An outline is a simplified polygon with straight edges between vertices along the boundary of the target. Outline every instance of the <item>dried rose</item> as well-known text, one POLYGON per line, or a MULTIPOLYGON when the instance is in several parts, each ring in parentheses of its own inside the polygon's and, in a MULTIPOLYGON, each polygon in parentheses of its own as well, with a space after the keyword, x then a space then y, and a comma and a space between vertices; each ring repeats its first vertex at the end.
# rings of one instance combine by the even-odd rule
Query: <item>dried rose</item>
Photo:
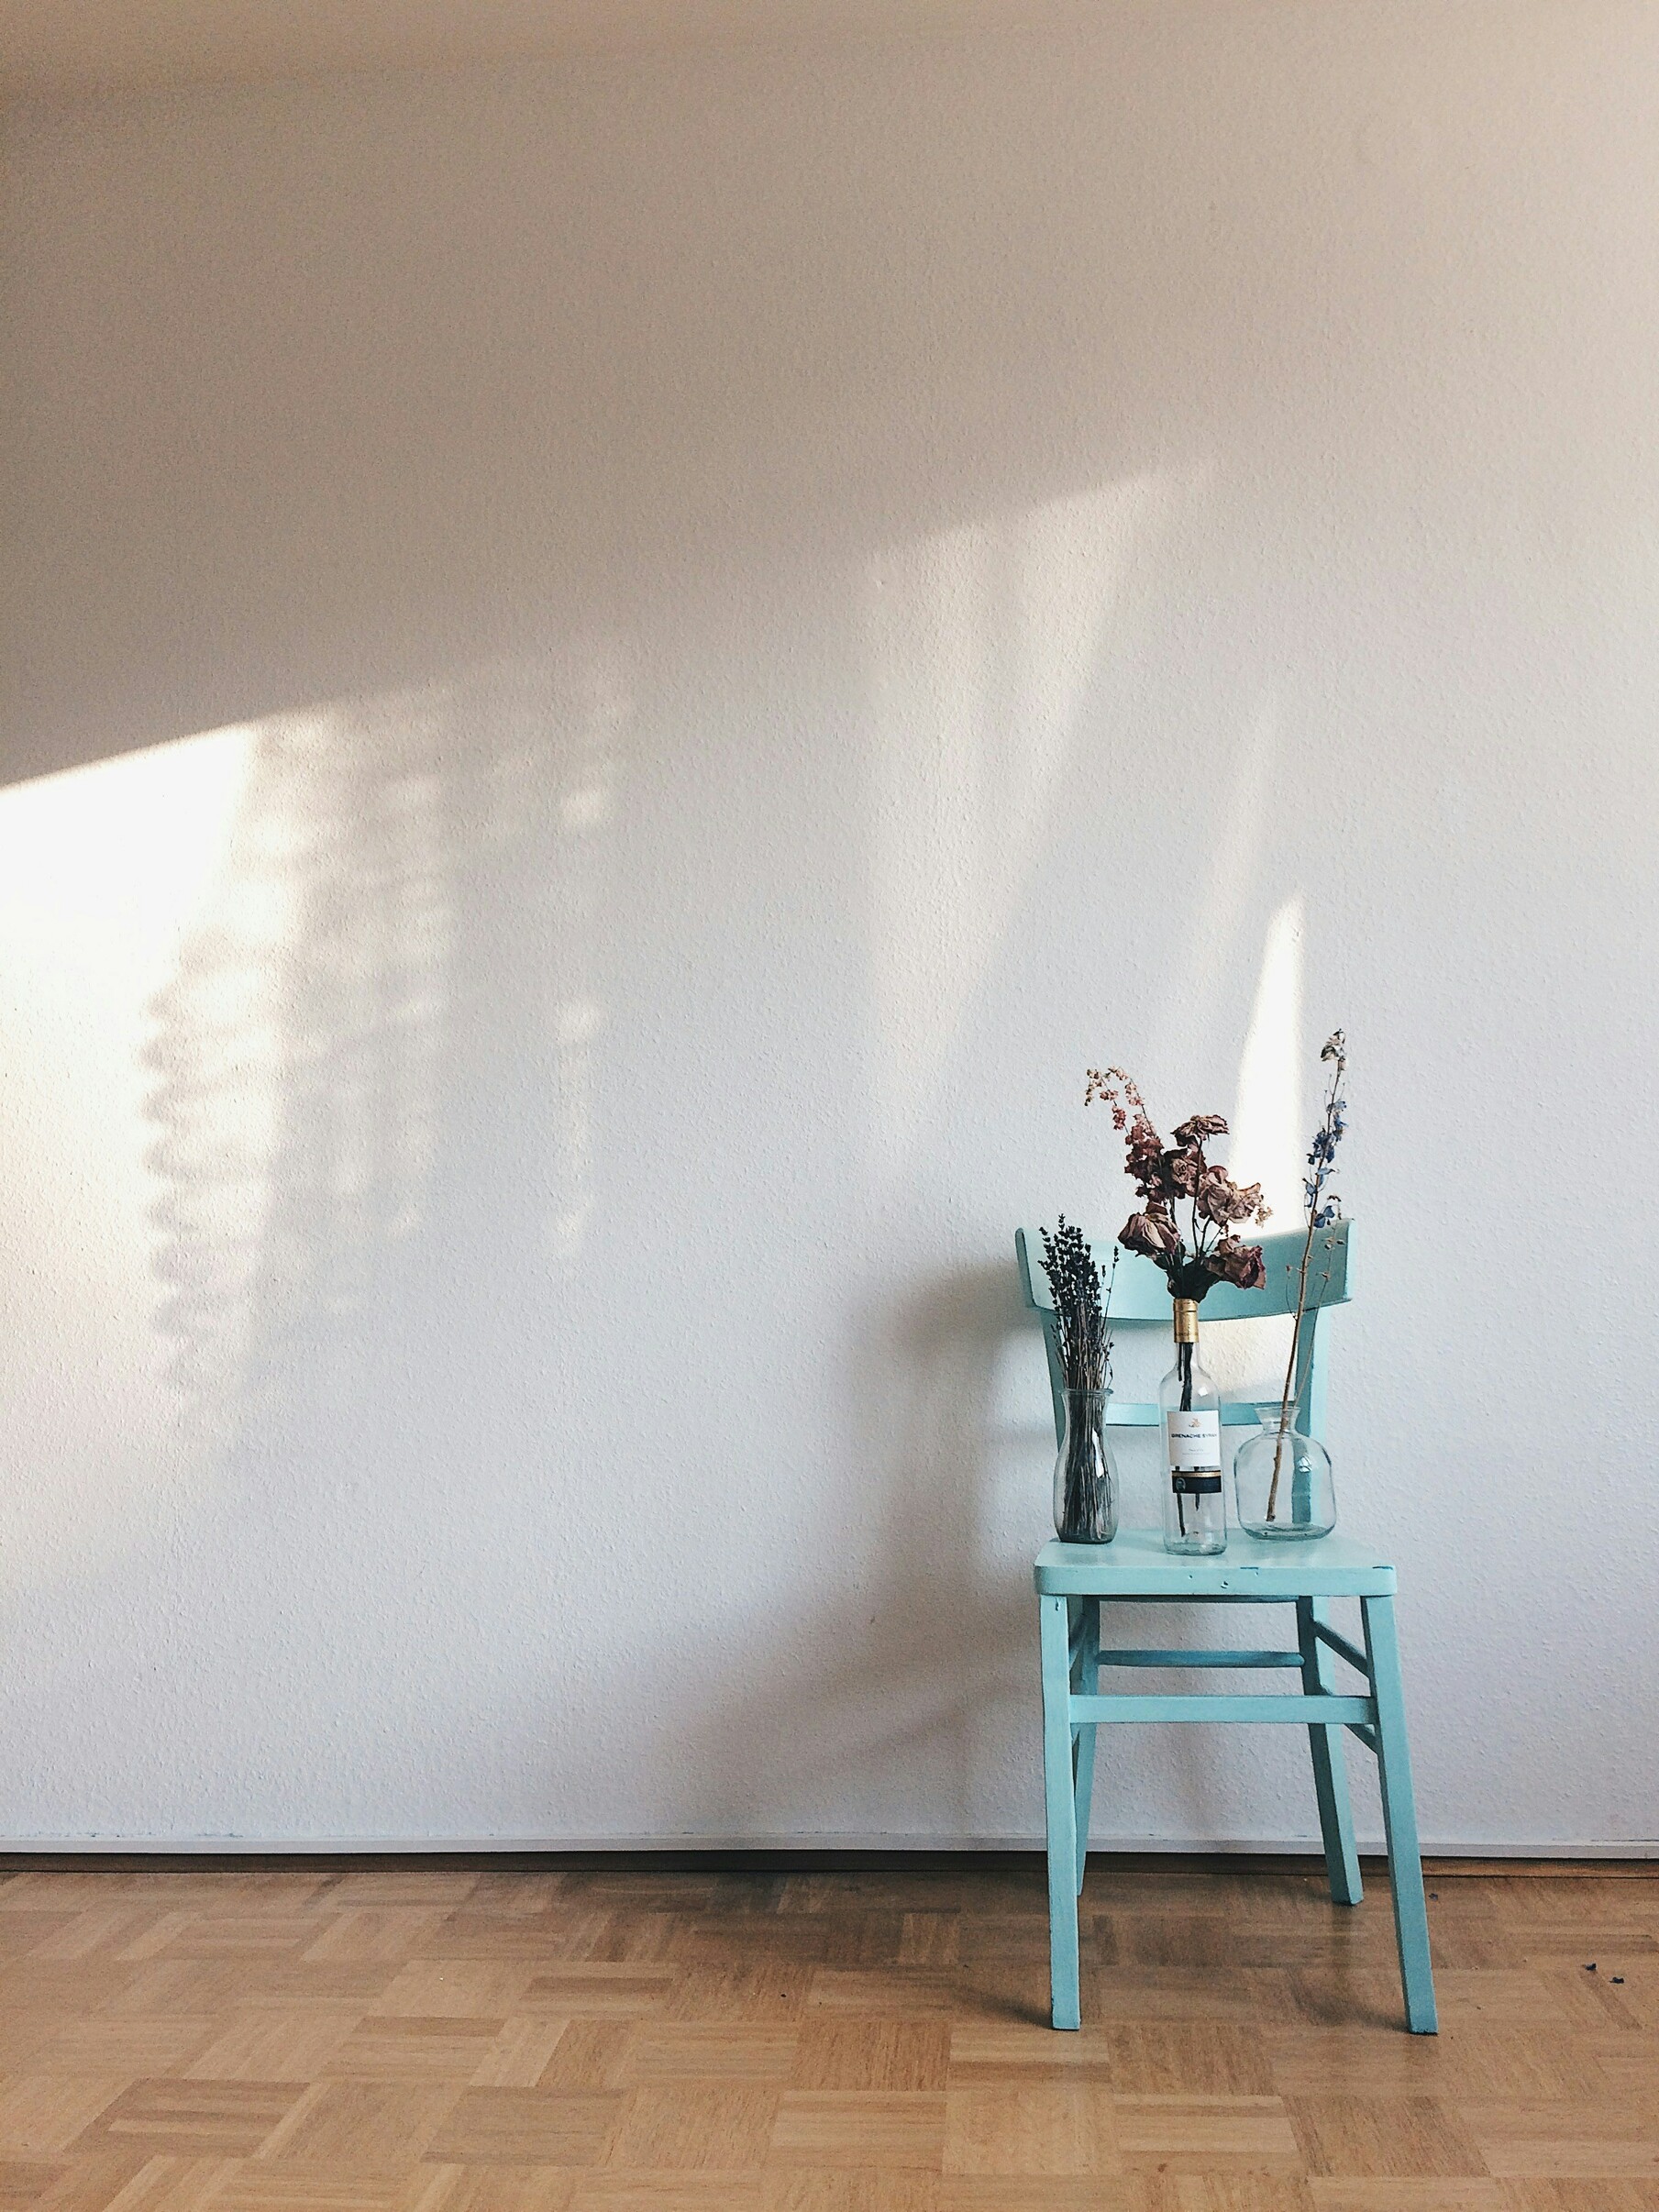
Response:
POLYGON ((1153 1209, 1133 1214, 1119 1233, 1117 1243, 1125 1249, 1158 1260, 1180 1249, 1180 1240, 1173 1223, 1163 1214, 1153 1209))
POLYGON ((1185 1196, 1192 1196, 1198 1189, 1205 1166, 1201 1153, 1195 1145, 1167 1152, 1162 1156, 1162 1168, 1165 1178, 1170 1188, 1185 1196))
POLYGON ((1156 1131, 1145 1116, 1139 1116, 1132 1127, 1126 1140, 1126 1167, 1139 1193, 1145 1198, 1165 1198, 1172 1189, 1164 1168, 1164 1148, 1156 1131))
POLYGON ((1220 1226, 1242 1221, 1255 1213, 1262 1203, 1262 1189, 1259 1183, 1247 1187, 1237 1186, 1224 1169, 1218 1167, 1208 1167, 1196 1191, 1197 1210, 1202 1217, 1220 1226))
POLYGON ((1218 1278, 1245 1290, 1262 1288, 1266 1280, 1262 1251, 1259 1246, 1247 1246, 1235 1237, 1225 1237, 1220 1241, 1209 1256, 1209 1264, 1218 1278))
POLYGON ((1228 1123, 1222 1116, 1199 1114, 1190 1117, 1173 1132, 1176 1144, 1182 1146, 1198 1145, 1212 1136, 1228 1134, 1228 1123))

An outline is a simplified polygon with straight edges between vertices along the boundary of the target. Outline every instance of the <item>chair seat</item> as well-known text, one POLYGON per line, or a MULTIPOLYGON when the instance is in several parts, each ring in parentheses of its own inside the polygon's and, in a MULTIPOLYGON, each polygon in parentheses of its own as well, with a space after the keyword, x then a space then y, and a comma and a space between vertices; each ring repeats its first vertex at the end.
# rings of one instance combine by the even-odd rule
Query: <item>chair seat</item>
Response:
POLYGON ((1105 1546, 1050 1541, 1037 1556, 1034 1573, 1036 1592, 1045 1596, 1160 1597, 1275 1599, 1341 1596, 1380 1597, 1396 1593, 1396 1568, 1372 1547, 1335 1534, 1304 1543, 1254 1539, 1232 1530, 1225 1552, 1202 1557, 1166 1552, 1159 1532, 1125 1529, 1105 1546))

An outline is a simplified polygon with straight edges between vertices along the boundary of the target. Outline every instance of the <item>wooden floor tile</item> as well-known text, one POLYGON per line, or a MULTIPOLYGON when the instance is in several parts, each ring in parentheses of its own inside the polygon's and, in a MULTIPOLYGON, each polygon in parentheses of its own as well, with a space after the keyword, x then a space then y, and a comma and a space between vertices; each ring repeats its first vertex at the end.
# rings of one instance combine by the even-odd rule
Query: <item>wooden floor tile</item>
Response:
POLYGON ((582 2174, 578 2170, 545 2165, 478 2164, 453 2167, 428 2165, 424 2171, 424 2181, 404 2198, 397 2212, 571 2212, 575 2191, 582 2174))
POLYGON ((1285 2100, 1311 2173, 1318 2175, 1395 2177, 1480 2176, 1490 2171, 1472 2139, 1451 2113, 1432 2097, 1384 2098, 1331 2096, 1285 2100))
POLYGON ((583 2176, 575 2186, 570 2212, 770 2212, 766 2194, 766 2177, 758 2168, 742 2172, 702 2172, 677 2169, 667 2171, 606 2171, 583 2176))
POLYGON ((384 2016, 394 2015, 506 2018, 517 2010, 517 2003, 533 1976, 533 1970, 524 1963, 418 1958, 404 1965, 379 1991, 371 2008, 384 2016))
POLYGON ((632 2018, 662 2010, 672 1993, 677 1978, 674 1969, 666 1965, 640 1966, 625 1963, 572 1962, 531 1975, 519 2002, 523 2010, 632 2018))
POLYGON ((297 1955, 316 1940, 326 1923, 305 1914, 177 1910, 159 1916, 121 1946, 121 1959, 135 1962, 163 1956, 192 1959, 256 1959, 262 1956, 297 1955))
POLYGON ((61 2006, 7 2007, 0 1996, 0 2079, 37 2068, 50 2041, 67 2020, 61 2006))
MULTIPOLYGON (((427 1954, 428 1943, 445 1926, 449 1917, 438 1910, 406 1907, 356 1908, 328 1915, 320 1925, 310 1922, 301 1949, 306 1963, 340 1964, 371 1964, 385 1962, 400 1965, 413 1954, 427 1954)), ((433 1941, 432 1951, 436 1955, 465 1955, 441 1949, 433 1941)))
POLYGON ((975 2018, 952 2025, 948 2077, 951 2087, 1046 2078, 1063 2080, 1086 2074, 1111 2085, 1114 2071, 1114 2051, 1111 2030, 1089 2025, 1080 2031, 1056 2034, 1045 2024, 975 2018))
POLYGON ((425 2151, 430 2160, 443 2163, 543 2164, 574 2169, 602 2164, 621 2123, 628 2096, 625 2093, 482 2086, 464 2091, 425 2151))
POLYGON ((941 2212, 940 2179, 930 2173, 905 2169, 870 2170, 816 2170, 781 2169, 764 2177, 760 2202, 764 2212, 941 2212))
POLYGON ((1231 2021, 1196 2020, 1116 2024, 1104 2030, 1111 2082, 1119 2094, 1146 2096, 1276 2096, 1277 2086, 1261 2032, 1231 2021))
POLYGON ((316 2070, 324 2077, 399 2080, 451 2080, 461 2085, 469 2082, 492 2050, 504 2021, 493 2018, 369 2015, 357 2023, 316 2070))
POLYGON ((1106 2085, 1086 2080, 951 2088, 947 2096, 943 2171, 954 2174, 1112 2174, 1125 2171, 1119 2148, 1114 2101, 1106 2085))
MULTIPOLYGON (((39 1962, 48 1963, 113 1954, 135 1941, 157 1917, 151 1909, 141 1906, 116 1904, 100 1908, 91 1908, 64 1917, 63 1924, 50 1934, 29 1944, 27 1955, 39 1962)), ((0 1951, 4 1950, 11 1924, 0 1919, 0 1951)))
POLYGON ((1305 2169, 1304 2154, 1282 2102, 1274 2096, 1145 2096, 1116 2099, 1117 2135, 1125 2166, 1145 2170, 1211 2175, 1231 2173, 1301 2173, 1305 2169))
POLYGON ((470 2078, 473 2086, 519 2086, 555 2085, 544 2080, 561 2040, 572 2023, 559 2018, 506 2018, 470 2078))
POLYGON ((605 2162, 614 2168, 635 2171, 693 2168, 759 2169, 766 2160, 779 2106, 779 2092, 762 2085, 699 2083, 651 2085, 635 2091, 605 2162))
MULTIPOLYGON (((0 2016, 8 2020, 29 2014, 83 2017, 116 2007, 132 1983, 142 1978, 143 1968, 101 1958, 68 1962, 39 1961, 28 1956, 0 1963, 0 2016)), ((149 2012, 154 2007, 146 2001, 137 2008, 149 2012)), ((189 1968, 176 1965, 171 1971, 175 1974, 189 1968)))
POLYGON ((903 1914, 897 1959, 899 1964, 948 1968, 956 1967, 961 1961, 962 1915, 957 1911, 943 1912, 921 1911, 903 1914))
POLYGON ((318 2077, 337 2048, 354 2030, 350 2012, 331 2010, 287 2010, 274 2007, 231 2018, 194 2062, 182 2070, 185 2077, 210 2080, 309 2083, 318 2077))
POLYGON ((821 1969, 812 1977, 808 2011, 828 2010, 863 2017, 893 2016, 912 2018, 929 2013, 951 2016, 960 2005, 964 1992, 957 1977, 938 1969, 894 1968, 890 1970, 821 1969))
POLYGON ((48 2075, 16 2075, 0 2084, 0 2159, 25 2162, 47 2157, 73 2144, 99 2114, 128 2087, 128 2082, 117 2076, 48 2075))
POLYGON ((218 1989, 222 2005, 243 2009, 267 2008, 346 2011, 355 2018, 369 2010, 384 2010, 383 1997, 398 1972, 392 1962, 333 1962, 286 1956, 260 1961, 256 1966, 227 1967, 221 1962, 201 1962, 201 1971, 211 1978, 207 1985, 218 1989))
POLYGON ((74 2143, 78 2152, 115 2147, 183 2157, 247 2157, 257 2151, 272 2137, 281 2122, 311 2093, 292 2084, 157 2078, 134 2081, 90 2123, 74 2143))
POLYGON ((1407 2179, 1375 2177, 1364 2178, 1314 2178, 1309 2184, 1314 2212, 1513 2212, 1512 2200, 1502 2183, 1493 2179, 1419 2177, 1407 2179))
POLYGON ((329 1909, 359 1908, 411 1907, 425 1910, 457 1909, 474 1897, 492 1877, 469 1869, 444 1869, 410 1864, 382 1868, 352 1869, 333 1877, 321 1902, 329 1909))
MULTIPOLYGON (((619 2083, 631 2085, 674 2080, 736 2078, 785 2085, 792 2078, 801 2031, 792 2024, 749 2020, 680 2022, 664 2018, 643 2021, 633 2028, 618 2075, 619 2083)), ((839 2085, 815 2083, 811 2086, 839 2085)))
POLYGON ((500 1961, 545 1968, 588 1956, 606 1928, 610 1916, 559 1908, 543 1913, 499 1917, 470 1907, 444 1917, 418 1944, 405 1945, 403 1956, 418 1947, 426 1955, 474 1963, 500 1961))
POLYGON ((667 2018, 680 2021, 755 2020, 792 2020, 801 2018, 820 1978, 813 1970, 771 1963, 769 1967, 691 1965, 674 1975, 666 2004, 661 2008, 667 2018))
POLYGON ((330 2079, 316 2083, 264 2144, 260 2155, 271 2161, 324 2169, 331 2167, 345 2175, 382 2174, 418 2160, 457 2096, 456 2086, 402 2082, 330 2079))
POLYGON ((947 2018, 862 2018, 822 2013, 806 2019, 800 2030, 792 2081, 797 2089, 924 2091, 945 2089, 950 2056, 951 2027, 947 2018))
POLYGON ((1135 2180, 1129 2176, 999 2175, 963 2175, 951 2173, 939 2176, 927 2212, 1148 2212, 1135 2180))
MULTIPOLYGON (((1432 2096, 1455 2079, 1480 2086, 1496 2074, 1500 2085, 1516 2067, 1524 2078, 1532 2078, 1544 2056, 1547 2041, 1530 2030, 1445 2030, 1435 2039, 1404 2036, 1393 2028, 1316 2030, 1301 2027, 1292 2030, 1266 2030, 1259 2042, 1273 2090, 1285 2096, 1335 2095, 1389 2096, 1432 2096)), ((1560 2075, 1553 2067, 1543 2076, 1552 2085, 1560 2075)))
POLYGON ((1556 2103, 1539 2100, 1484 2100, 1457 2107, 1458 2118, 1493 2174, 1516 2177, 1642 2177, 1659 2184, 1659 2101, 1647 2099, 1632 2104, 1556 2103))
POLYGON ((919 2168, 937 2172, 943 2153, 946 2100, 943 2094, 789 2091, 781 2093, 770 2154, 775 2163, 799 2166, 881 2168, 919 2168))
POLYGON ((1300 2177, 1247 2172, 1230 2175, 1160 2173, 1138 2177, 1140 2195, 1131 2200, 1129 2212, 1316 2212, 1308 2182, 1300 2177))
POLYGON ((67 2170, 60 2163, 41 2161, 0 2159, 0 2212, 28 2212, 67 2170))
POLYGON ((1654 2078, 1659 2040, 1653 2032, 1641 2031, 1552 2040, 1556 2081, 1549 2085, 1512 2075, 1505 2084, 1483 2083, 1485 2094, 1500 2096, 1505 2091, 1589 2102, 1652 2100, 1659 2092, 1654 2078))
POLYGON ((1646 2180, 1601 2177, 1590 2180, 1554 2178, 1508 2182, 1503 2201, 1504 2212, 1659 2212, 1659 2187, 1646 2180))
POLYGON ((1230 2020, 1255 2030, 1269 2024, 1294 2025, 1303 2020, 1303 2007, 1288 1973, 1274 1969, 1229 1969, 1211 1971, 1184 1966, 1138 1967, 1090 1972, 1085 1976, 1084 2018, 1098 2023, 1155 2019, 1230 2020))
POLYGON ((216 2022, 208 2018, 96 2015, 63 2022, 41 2044, 37 2063, 56 2073, 144 2074, 186 2071, 216 2038, 216 2022))
POLYGON ((249 2160, 220 2168, 205 2203, 204 2212, 405 2212, 413 2185, 408 2172, 400 2166, 389 2173, 348 2173, 330 2163, 249 2160))
POLYGON ((624 2085, 619 2076, 636 2034, 636 2022, 627 2018, 581 2017, 564 2020, 535 2085, 544 2089, 580 2090, 609 2090, 624 2085))
POLYGON ((109 2197, 103 2212, 205 2212, 205 2206, 218 2200, 228 2169, 226 2162, 217 2159, 159 2155, 147 2159, 109 2197))

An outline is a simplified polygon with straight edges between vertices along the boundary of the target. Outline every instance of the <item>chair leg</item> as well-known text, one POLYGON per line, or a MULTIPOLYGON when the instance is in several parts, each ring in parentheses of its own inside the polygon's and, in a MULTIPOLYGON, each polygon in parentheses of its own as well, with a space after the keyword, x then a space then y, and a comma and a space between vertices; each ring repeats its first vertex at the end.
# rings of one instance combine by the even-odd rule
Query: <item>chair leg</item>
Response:
MULTIPOLYGON (((1355 1841, 1342 1727, 1319 1725, 1308 1729, 1330 1893, 1334 1903, 1355 1907, 1363 1898, 1363 1885, 1355 1841)), ((1332 1688, 1331 1655, 1314 1634, 1314 1622, 1325 1620, 1325 1601, 1306 1598, 1297 1599, 1298 1639, 1302 1659, 1302 1685, 1305 1695, 1327 1694, 1332 1688)))
POLYGON ((1070 1715, 1069 1607, 1066 1598, 1045 1596, 1039 1598, 1045 1734, 1045 1766, 1051 1962, 1052 2024, 1056 2030, 1080 2028, 1080 2007, 1077 1870, 1078 1849, 1070 1715))
POLYGON ((1377 1752, 1394 1914, 1408 2025, 1413 2033, 1436 2033, 1437 2018, 1393 1604, 1391 1597, 1362 1599, 1365 1641, 1376 1699, 1377 1752))
MULTIPOLYGON (((1080 1897, 1083 1886, 1088 1852, 1097 1731, 1095 1724, 1085 1724, 1078 1729, 1074 1759, 1075 1782, 1076 1892, 1080 1897)), ((1098 1693, 1100 1609, 1100 1600, 1088 1597, 1082 1600, 1083 1614, 1078 1660, 1077 1688, 1080 1695, 1093 1696, 1098 1693)))

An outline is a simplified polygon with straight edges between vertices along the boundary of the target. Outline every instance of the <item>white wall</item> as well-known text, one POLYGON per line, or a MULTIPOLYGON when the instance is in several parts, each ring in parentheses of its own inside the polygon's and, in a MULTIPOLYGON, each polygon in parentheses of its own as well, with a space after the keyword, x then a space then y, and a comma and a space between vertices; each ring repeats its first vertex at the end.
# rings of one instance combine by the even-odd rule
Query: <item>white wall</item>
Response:
MULTIPOLYGON (((0 1828, 8 1838, 1012 1838, 1040 1825, 1029 1554, 1044 1535, 1051 1446, 1039 1358, 1012 1287, 1012 1226, 1065 1209, 1110 1231, 1127 1195, 1083 1068, 1121 1058, 1164 1112, 1238 1110, 1238 1163, 1291 1196, 1319 1038, 1349 1029, 1361 1292, 1336 1341, 1333 1428, 1345 1527, 1398 1552, 1425 1836, 1441 1848, 1654 1839, 1653 819, 1659 567, 1659 17, 1642 5, 1188 5, 986 34, 751 49, 19 110, 9 126, 10 697, 0 810, 0 1828)), ((1311 1837, 1313 1808, 1296 1744, 1196 1731, 1113 1745, 1100 1832, 1179 1840, 1311 1837)))

